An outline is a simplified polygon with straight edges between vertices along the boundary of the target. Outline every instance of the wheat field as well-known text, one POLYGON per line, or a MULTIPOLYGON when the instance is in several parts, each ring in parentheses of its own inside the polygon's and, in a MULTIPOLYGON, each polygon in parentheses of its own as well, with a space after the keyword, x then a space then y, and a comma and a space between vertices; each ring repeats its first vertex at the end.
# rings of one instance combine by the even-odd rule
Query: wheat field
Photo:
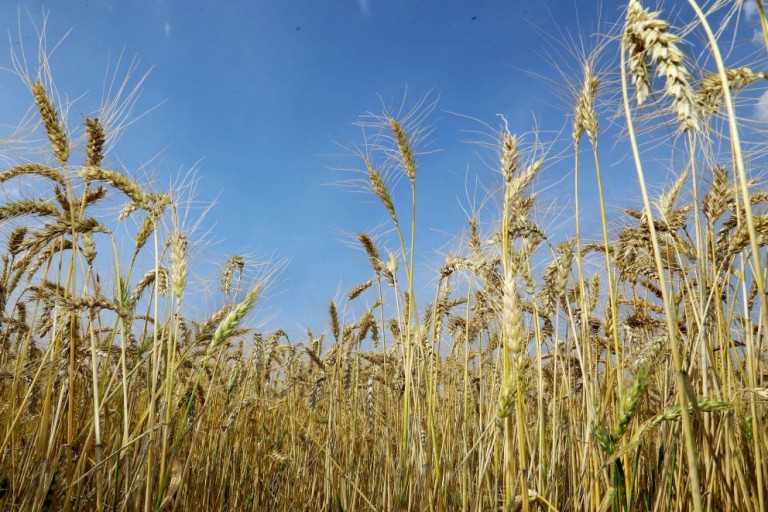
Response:
POLYGON ((536 192, 550 155, 535 136, 514 134, 501 122, 492 145, 495 184, 433 276, 417 276, 416 204, 420 193, 419 115, 398 118, 385 112, 368 123, 376 137, 354 154, 367 187, 387 216, 394 244, 362 231, 356 240, 370 259, 370 279, 330 302, 303 339, 248 328, 277 268, 254 278, 246 258, 236 255, 224 261, 215 308, 205 316, 190 318, 184 305, 199 301, 188 288, 189 236, 180 220, 184 197, 176 190, 157 191, 111 160, 108 116, 70 123, 45 67, 25 79, 43 147, 34 158, 1 158, 0 183, 29 180, 39 195, 0 204, 2 268, 0 283, 0 502, 3 510, 289 510, 768 511, 768 303, 765 261, 768 242, 768 191, 761 176, 766 128, 747 116, 768 76, 761 68, 768 54, 768 25, 761 0, 757 0, 764 47, 736 63, 719 27, 740 13, 742 1, 679 1, 676 10, 654 11, 647 1, 631 0, 590 52, 574 52, 576 74, 565 76, 571 109, 566 115, 570 192, 576 210, 570 232, 547 235, 547 213, 536 192), (638 184, 629 193, 642 204, 606 205, 601 172, 628 172, 638 184), (663 160, 676 162, 665 189, 649 187, 645 176, 663 160), (579 205, 586 172, 597 183, 599 202, 579 205), (397 210, 392 182, 401 177, 411 208, 397 210), (592 233, 581 220, 585 207, 599 214, 600 228, 592 233), (620 169, 609 159, 621 153, 620 169))

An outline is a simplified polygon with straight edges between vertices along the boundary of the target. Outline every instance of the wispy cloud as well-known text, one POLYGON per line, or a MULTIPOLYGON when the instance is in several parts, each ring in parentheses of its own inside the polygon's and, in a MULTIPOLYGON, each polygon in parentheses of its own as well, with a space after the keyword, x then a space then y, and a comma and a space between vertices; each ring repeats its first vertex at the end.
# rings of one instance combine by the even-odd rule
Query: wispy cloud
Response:
POLYGON ((166 21, 165 23, 164 21, 164 32, 166 37, 171 37, 172 27, 170 23, 166 21))
POLYGON ((747 20, 751 20, 756 18, 758 13, 757 4, 755 0, 745 0, 742 7, 743 12, 747 20))
POLYGON ((15 201, 21 199, 22 195, 20 187, 16 184, 4 183, 1 189, 6 201, 15 201))
POLYGON ((762 31, 760 30, 755 29, 754 31, 753 29, 753 36, 751 40, 752 43, 756 45, 762 45, 764 42, 764 37, 762 31))
POLYGON ((755 111, 754 116, 758 121, 768 122, 768 90, 765 90, 759 98, 755 107, 755 111))
POLYGON ((364 16, 369 16, 371 12, 370 9, 370 0, 358 0, 359 7, 361 11, 364 16))

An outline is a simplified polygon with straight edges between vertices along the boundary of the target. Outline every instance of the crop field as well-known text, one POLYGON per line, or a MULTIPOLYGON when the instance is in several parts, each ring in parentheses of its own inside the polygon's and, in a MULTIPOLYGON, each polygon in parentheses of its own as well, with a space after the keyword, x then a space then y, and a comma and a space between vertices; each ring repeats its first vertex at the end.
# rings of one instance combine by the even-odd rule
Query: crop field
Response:
POLYGON ((430 105, 401 116, 388 111, 366 118, 366 142, 350 146, 365 186, 387 221, 388 238, 360 231, 354 241, 367 255, 370 279, 332 299, 300 340, 283 332, 253 328, 262 299, 281 270, 278 265, 249 272, 249 258, 236 255, 217 263, 223 269, 207 315, 192 316, 187 305, 203 303, 188 286, 191 251, 183 193, 147 184, 111 157, 116 104, 86 118, 70 115, 43 56, 39 70, 15 66, 28 89, 30 140, 0 140, 0 183, 31 182, 35 195, 0 203, 0 510, 111 510, 556 511, 768 511, 768 251, 768 190, 765 186, 766 123, 749 117, 767 83, 768 30, 762 0, 756 0, 759 44, 744 52, 725 36, 723 27, 736 22, 746 1, 682 0, 658 8, 649 1, 629 0, 601 35, 583 34, 586 49, 572 48, 570 71, 562 70, 562 88, 571 108, 564 114, 566 154, 553 155, 535 132, 513 133, 503 119, 492 120, 495 140, 484 148, 495 179, 438 267, 427 277, 417 261, 428 250, 416 237, 421 169, 430 105), (539 195, 540 176, 552 157, 568 163, 571 173, 563 180, 576 213, 566 227, 552 228, 539 195), (633 185, 626 204, 607 204, 602 178, 620 171, 633 185), (650 186, 646 177, 660 166, 670 169, 665 187, 650 186), (585 211, 597 219, 597 229, 585 229, 585 211))

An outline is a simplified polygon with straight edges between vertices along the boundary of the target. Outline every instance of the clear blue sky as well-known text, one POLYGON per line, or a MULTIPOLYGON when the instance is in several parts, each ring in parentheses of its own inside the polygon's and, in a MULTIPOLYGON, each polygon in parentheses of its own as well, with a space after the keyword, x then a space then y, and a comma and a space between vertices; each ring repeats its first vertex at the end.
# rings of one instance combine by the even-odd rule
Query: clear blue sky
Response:
MULTIPOLYGON (((362 143, 360 132, 349 123, 367 111, 381 112, 382 103, 397 106, 408 88, 407 105, 430 90, 441 99, 430 120, 437 122, 430 148, 440 152, 420 158, 419 272, 432 278, 429 268, 439 263, 438 251, 446 249, 465 225, 466 183, 490 173, 475 154, 479 148, 461 142, 484 139, 466 131, 487 130, 478 123, 451 113, 460 113, 498 126, 498 114, 505 115, 513 132, 529 132, 537 122, 548 140, 568 122, 560 109, 569 103, 533 74, 558 77, 545 57, 551 50, 543 33, 590 33, 596 29, 597 2, 576 0, 418 1, 410 0, 136 1, 74 0, 45 4, 35 1, 21 2, 22 41, 33 50, 35 37, 27 10, 38 24, 46 7, 50 12, 47 31, 50 43, 72 30, 52 59, 53 72, 59 91, 78 101, 71 114, 90 114, 98 107, 105 70, 124 49, 125 59, 140 58, 139 73, 153 66, 136 112, 165 103, 128 129, 109 161, 121 160, 133 167, 161 152, 153 172, 164 184, 199 161, 198 199, 218 202, 208 217, 207 227, 215 224, 213 242, 202 256, 223 262, 227 255, 246 253, 261 259, 271 256, 290 259, 266 304, 280 319, 270 324, 296 334, 302 326, 323 329, 328 299, 371 276, 365 254, 344 244, 341 231, 355 232, 370 229, 386 221, 386 212, 371 196, 355 194, 333 184, 351 176, 334 170, 354 162, 336 143, 362 143)), ((0 72, 0 125, 15 124, 32 101, 17 78, 0 72)), ((561 223, 572 218, 570 160, 548 166, 543 178, 550 189, 547 201, 557 201, 561 223)), ((606 177, 608 203, 626 205, 624 184, 635 176, 629 167, 606 177)), ((17 35, 19 4, 8 0, 0 3, 0 30, 17 35)), ((619 20, 622 2, 606 0, 601 7, 604 19, 619 20)), ((0 39, 0 65, 9 66, 9 39, 0 39)), ((408 190, 402 186, 395 194, 407 201, 408 190)))

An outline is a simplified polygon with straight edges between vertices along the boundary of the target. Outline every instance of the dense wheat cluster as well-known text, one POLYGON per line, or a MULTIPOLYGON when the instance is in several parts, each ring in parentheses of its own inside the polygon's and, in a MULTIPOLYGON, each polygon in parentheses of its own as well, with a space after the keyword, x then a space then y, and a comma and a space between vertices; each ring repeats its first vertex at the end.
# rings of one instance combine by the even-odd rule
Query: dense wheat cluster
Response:
POLYGON ((732 20, 742 2, 680 2, 684 20, 668 20, 644 2, 632 0, 598 52, 586 54, 572 80, 571 157, 574 164, 575 232, 547 234, 535 188, 548 161, 540 145, 501 127, 494 147, 497 185, 436 273, 431 298, 416 286, 415 232, 422 116, 376 118, 376 140, 359 164, 394 232, 392 247, 364 232, 357 239, 370 260, 370 278, 328 305, 328 320, 297 341, 282 331, 252 332, 247 323, 267 280, 249 278, 247 259, 236 255, 222 263, 219 308, 202 318, 187 317, 189 237, 179 221, 177 191, 153 192, 130 171, 110 164, 109 126, 95 116, 71 126, 45 79, 28 82, 47 150, 41 159, 15 162, 0 170, 0 183, 29 179, 37 194, 0 205, 0 227, 3 236, 0 299, 0 499, 3 510, 526 510, 698 510, 768 510, 768 371, 765 248, 768 243, 768 195, 759 178, 762 145, 750 145, 760 127, 745 120, 750 91, 767 78, 762 51, 749 66, 731 65, 708 19, 732 20), (606 207, 601 176, 608 169, 636 177, 640 209, 606 207), (596 170, 602 229, 585 233, 579 209, 580 178, 596 170), (676 165, 665 191, 649 193, 644 172, 665 158, 676 165), (414 209, 399 212, 390 178, 401 173, 414 209), (619 167, 605 161, 599 141, 607 136, 626 158, 619 167))

